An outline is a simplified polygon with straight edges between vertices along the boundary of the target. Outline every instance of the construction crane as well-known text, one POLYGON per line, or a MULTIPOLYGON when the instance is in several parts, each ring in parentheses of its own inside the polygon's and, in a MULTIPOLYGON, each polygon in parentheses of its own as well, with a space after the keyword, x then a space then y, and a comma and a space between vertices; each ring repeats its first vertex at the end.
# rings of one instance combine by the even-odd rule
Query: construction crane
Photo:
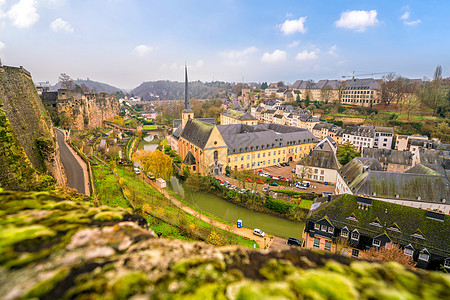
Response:
POLYGON ((352 75, 345 75, 341 77, 343 78, 347 78, 352 77, 350 78, 355 79, 356 76, 364 76, 373 75, 388 74, 389 72, 374 73, 360 74, 355 74, 355 70, 354 72, 353 70, 352 75))

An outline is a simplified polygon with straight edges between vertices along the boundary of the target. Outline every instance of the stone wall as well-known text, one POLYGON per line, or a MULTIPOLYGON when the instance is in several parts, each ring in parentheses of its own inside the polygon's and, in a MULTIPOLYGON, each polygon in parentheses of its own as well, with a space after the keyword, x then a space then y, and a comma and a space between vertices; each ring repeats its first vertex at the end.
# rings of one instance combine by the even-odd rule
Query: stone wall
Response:
POLYGON ((88 127, 102 127, 104 121, 112 118, 119 113, 119 103, 117 99, 113 97, 108 97, 107 93, 93 94, 81 94, 66 90, 59 90, 56 106, 62 126, 68 126, 72 129, 82 130, 88 127))
POLYGON ((52 175, 59 184, 64 184, 65 180, 60 166, 59 153, 56 142, 56 136, 52 129, 52 125, 49 117, 37 93, 29 72, 25 72, 24 68, 18 68, 5 66, 0 68, 0 113, 2 120, 1 128, 2 142, 0 153, 2 153, 2 166, 7 169, 3 169, 0 176, 2 184, 7 186, 14 183, 21 187, 25 187, 27 180, 21 182, 19 179, 11 181, 11 177, 21 177, 20 174, 29 174, 27 160, 35 170, 42 174, 48 173, 52 175), (24 152, 25 157, 19 159, 17 156, 24 152))

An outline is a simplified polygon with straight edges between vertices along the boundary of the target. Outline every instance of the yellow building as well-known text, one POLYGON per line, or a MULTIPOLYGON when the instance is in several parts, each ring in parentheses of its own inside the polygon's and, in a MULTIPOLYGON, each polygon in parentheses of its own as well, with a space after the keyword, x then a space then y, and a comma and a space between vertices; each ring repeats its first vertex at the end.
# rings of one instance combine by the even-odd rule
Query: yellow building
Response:
POLYGON ((209 174, 219 175, 224 173, 226 165, 233 170, 253 169, 271 166, 284 162, 298 161, 312 149, 317 140, 308 130, 283 125, 273 124, 251 125, 240 124, 220 125, 212 125, 194 119, 188 121, 182 132, 178 142, 179 155, 183 158, 183 166, 187 166, 191 171, 204 175, 209 174))
POLYGON ((247 112, 229 109, 228 109, 221 113, 220 118, 220 125, 237 124, 256 125, 258 124, 258 120, 253 116, 247 112))

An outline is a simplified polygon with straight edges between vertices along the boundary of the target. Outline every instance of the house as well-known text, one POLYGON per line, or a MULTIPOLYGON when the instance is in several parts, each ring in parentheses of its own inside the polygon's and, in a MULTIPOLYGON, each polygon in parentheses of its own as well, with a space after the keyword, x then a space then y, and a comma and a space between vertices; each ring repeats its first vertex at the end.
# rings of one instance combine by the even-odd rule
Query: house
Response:
POLYGON ((307 114, 303 113, 304 114, 300 114, 297 121, 297 127, 306 129, 312 132, 315 125, 319 123, 320 121, 318 117, 316 116, 312 116, 311 114, 307 114))
POLYGON ((349 162, 340 169, 339 169, 337 173, 335 193, 336 195, 343 194, 353 194, 352 190, 356 188, 352 185, 359 182, 361 178, 360 176, 370 170, 378 171, 382 171, 382 167, 380 163, 377 159, 373 158, 368 158, 356 157, 349 162))
POLYGON ((278 90, 279 89, 275 86, 270 86, 268 87, 264 90, 264 92, 266 97, 271 97, 275 95, 278 90))
POLYGON ((397 135, 395 145, 395 149, 398 150, 407 151, 411 151, 413 154, 417 148, 423 146, 423 145, 427 140, 428 142, 428 137, 426 136, 414 135, 410 136, 404 135, 397 135))
POLYGON ((296 175, 299 177, 324 183, 329 183, 334 184, 336 181, 337 170, 341 167, 336 156, 336 147, 335 142, 328 138, 326 138, 318 144, 315 147, 311 152, 303 157, 296 165, 296 175))
POLYGON ((286 125, 286 120, 283 113, 281 111, 277 111, 273 116, 273 123, 275 124, 286 125))
POLYGON ((385 149, 366 148, 366 147, 362 150, 361 156, 365 158, 374 158, 378 160, 381 164, 384 171, 391 172, 402 173, 411 168, 413 155, 408 151, 385 149))
POLYGON ((316 138, 318 138, 320 140, 324 138, 328 135, 329 130, 336 126, 336 125, 329 123, 325 122, 322 122, 318 123, 313 127, 312 132, 316 138))
POLYGON ((356 258, 364 258, 364 251, 373 248, 381 248, 392 242, 400 246, 403 250, 403 255, 411 256, 416 263, 418 268, 434 270, 439 270, 442 265, 450 271, 450 234, 446 234, 450 226, 450 216, 435 212, 382 201, 366 197, 361 197, 353 195, 341 195, 318 199, 311 207, 303 233, 304 247, 310 249, 318 249, 338 253, 356 258))
POLYGON ((263 121, 266 123, 273 123, 273 116, 275 115, 276 111, 277 110, 271 109, 269 110, 265 110, 263 113, 263 121))
POLYGON ((236 124, 257 125, 258 121, 256 118, 247 112, 229 109, 226 110, 220 114, 220 121, 221 125, 234 124, 236 124))
POLYGON ((343 136, 343 143, 349 142, 360 150, 365 147, 373 148, 386 149, 391 149, 392 145, 393 137, 394 133, 392 127, 366 126, 361 125, 357 125, 353 127, 348 127, 344 129, 343 136))
POLYGON ((145 120, 155 120, 157 116, 157 112, 154 110, 151 110, 147 111, 143 111, 142 110, 141 115, 144 119, 145 120))

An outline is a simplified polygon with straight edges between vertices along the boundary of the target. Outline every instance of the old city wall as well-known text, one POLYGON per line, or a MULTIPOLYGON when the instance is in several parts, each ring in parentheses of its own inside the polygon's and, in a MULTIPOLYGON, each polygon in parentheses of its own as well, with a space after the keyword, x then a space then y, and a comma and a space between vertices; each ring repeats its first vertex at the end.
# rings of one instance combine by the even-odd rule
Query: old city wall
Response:
POLYGON ((56 136, 52 129, 52 125, 40 98, 37 93, 29 72, 22 68, 3 66, 0 70, 0 166, 0 185, 14 187, 28 187, 36 177, 34 170, 41 174, 48 173, 54 177, 59 184, 64 184, 65 180, 59 158, 59 151, 56 141, 56 136))
POLYGON ((82 95, 68 92, 70 96, 62 98, 60 94, 57 101, 57 110, 61 117, 62 122, 67 124, 72 129, 82 130, 88 127, 94 128, 103 126, 103 121, 110 119, 119 113, 119 101, 113 97, 109 97, 103 93, 82 95))

